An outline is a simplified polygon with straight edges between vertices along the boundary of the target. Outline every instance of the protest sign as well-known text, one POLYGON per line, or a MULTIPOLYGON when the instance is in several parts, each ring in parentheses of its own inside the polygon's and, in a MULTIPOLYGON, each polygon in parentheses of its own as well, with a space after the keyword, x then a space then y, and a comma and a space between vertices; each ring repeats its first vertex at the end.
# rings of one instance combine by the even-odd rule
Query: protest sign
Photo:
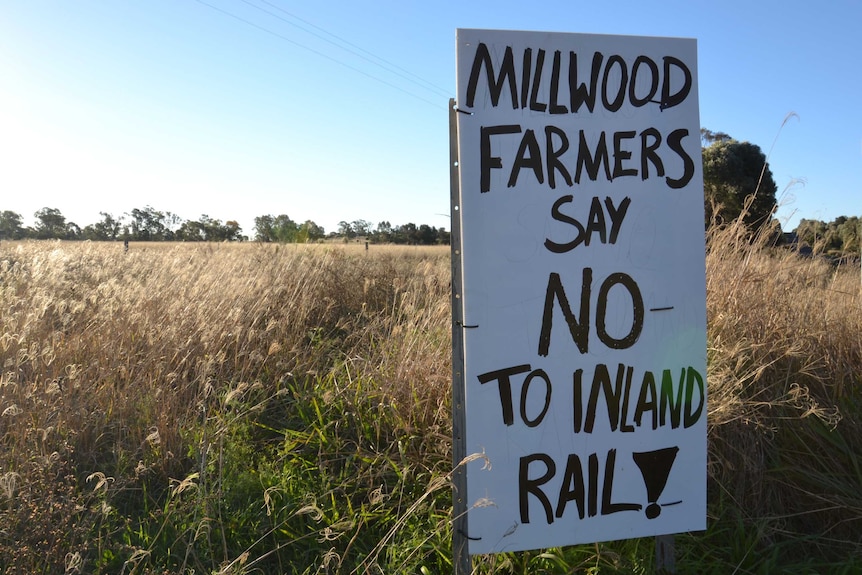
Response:
POLYGON ((695 40, 685 39, 459 29, 457 37, 457 149, 460 228, 460 326, 462 331, 466 453, 485 454, 466 467, 467 533, 470 554, 521 550, 705 529, 706 491, 706 331, 703 197, 695 40))

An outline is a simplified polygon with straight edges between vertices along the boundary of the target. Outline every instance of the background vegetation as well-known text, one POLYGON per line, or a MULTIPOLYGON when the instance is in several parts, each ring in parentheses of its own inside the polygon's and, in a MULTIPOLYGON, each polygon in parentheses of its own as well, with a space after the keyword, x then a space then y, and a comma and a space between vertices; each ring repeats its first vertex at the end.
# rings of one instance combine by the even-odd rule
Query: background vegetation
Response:
MULTIPOLYGON (((449 245, 450 233, 443 228, 413 223, 394 225, 385 220, 375 225, 366 220, 340 221, 337 229, 328 233, 311 219, 298 223, 285 214, 257 216, 254 220, 254 234, 246 236, 236 220, 221 221, 204 214, 196 220, 186 220, 173 213, 147 206, 118 216, 100 211, 101 220, 82 228, 66 219, 58 209, 45 207, 34 214, 36 222, 32 228, 24 226, 21 214, 8 210, 0 211, 0 240, 47 239, 109 241, 141 241, 226 242, 252 240, 264 243, 314 243, 331 240, 403 245, 449 245)), ((819 253, 833 258, 858 257, 860 253, 860 222, 858 217, 841 216, 830 222, 802 219, 795 230, 784 233, 773 216, 778 202, 777 189, 766 156, 758 145, 735 140, 728 134, 701 128, 705 205, 705 226, 727 226, 739 220, 750 229, 770 229, 768 241, 776 245, 788 245, 806 254, 819 253)))
MULTIPOLYGON (((222 221, 204 214, 196 220, 186 220, 170 212, 157 210, 149 206, 118 216, 100 211, 101 220, 83 228, 68 220, 58 209, 45 207, 34 213, 36 224, 32 227, 24 227, 22 215, 8 209, 0 212, 0 240, 45 239, 106 241, 136 241, 229 242, 250 240, 235 220, 222 221)), ((389 221, 381 221, 375 228, 371 222, 361 219, 350 222, 339 222, 337 231, 326 233, 323 227, 310 220, 300 223, 283 214, 276 216, 266 214, 255 218, 253 240, 265 243, 312 243, 336 239, 344 242, 364 240, 373 243, 385 243, 415 245, 449 244, 449 233, 445 229, 427 225, 410 223, 393 226, 389 221)))
POLYGON ((766 156, 756 144, 738 141, 723 133, 713 133, 703 128, 701 132, 702 141, 710 142, 702 151, 705 204, 705 215, 707 227, 714 222, 719 224, 732 222, 740 218, 748 227, 757 228, 762 226, 771 220, 776 203, 777 186, 768 165, 766 156))
POLYGON ((821 253, 831 256, 841 256, 854 255, 858 257, 860 252, 860 219, 856 216, 850 217, 842 216, 830 222, 826 223, 821 221, 802 219, 796 231, 798 241, 810 247, 814 253, 821 253))
MULTIPOLYGON (((116 242, 0 242, 0 573, 451 573, 449 249, 310 245, 133 243, 127 253, 116 242)), ((859 269, 770 247, 739 225, 710 229, 707 259, 709 328, 709 499, 707 532, 676 536, 676 563, 680 573, 854 573, 862 569, 862 407, 859 390, 862 370, 862 323, 859 269)), ((476 573, 649 573, 654 569, 652 538, 474 558, 476 573)))

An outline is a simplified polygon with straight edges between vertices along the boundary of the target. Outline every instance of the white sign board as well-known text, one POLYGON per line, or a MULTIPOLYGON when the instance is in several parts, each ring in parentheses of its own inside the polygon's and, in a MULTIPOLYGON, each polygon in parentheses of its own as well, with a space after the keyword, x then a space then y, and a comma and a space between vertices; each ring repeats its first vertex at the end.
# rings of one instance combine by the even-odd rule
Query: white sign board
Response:
POLYGON ((464 367, 467 453, 484 453, 488 462, 474 461, 467 466, 468 537, 470 554, 512 551, 706 529, 706 336, 704 215, 695 40, 684 39, 476 30, 457 31, 457 120, 462 247, 464 367))

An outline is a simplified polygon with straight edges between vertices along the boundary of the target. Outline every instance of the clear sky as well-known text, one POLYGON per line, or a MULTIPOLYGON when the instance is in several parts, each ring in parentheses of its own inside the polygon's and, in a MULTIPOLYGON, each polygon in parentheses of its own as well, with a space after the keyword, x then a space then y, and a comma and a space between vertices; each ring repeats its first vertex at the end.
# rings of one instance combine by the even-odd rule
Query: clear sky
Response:
POLYGON ((460 27, 682 37, 697 38, 701 125, 759 145, 766 152, 782 198, 781 219, 786 230, 796 226, 800 218, 828 220, 862 212, 862 4, 859 0, 799 1, 596 1, 562 0, 545 2, 365 0, 326 2, 313 0, 0 0, 0 210, 15 210, 31 226, 35 210, 52 207, 82 227, 100 220, 100 210, 116 216, 147 205, 193 220, 205 214, 223 221, 236 219, 250 237, 255 215, 285 213, 298 222, 311 219, 333 232, 340 220, 426 224, 449 229, 448 98, 455 96, 455 29, 460 27))

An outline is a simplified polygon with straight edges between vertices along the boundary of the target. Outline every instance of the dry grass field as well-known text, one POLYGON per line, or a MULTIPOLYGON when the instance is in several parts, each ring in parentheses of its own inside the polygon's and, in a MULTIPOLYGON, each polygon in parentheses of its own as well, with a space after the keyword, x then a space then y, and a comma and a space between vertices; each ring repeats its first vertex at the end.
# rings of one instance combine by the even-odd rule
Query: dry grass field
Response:
MULTIPOLYGON (((448 249, 375 246, 132 243, 126 254, 121 243, 2 242, 0 256, 0 573, 451 573, 450 432, 450 265, 448 249)), ((750 242, 741 229, 712 230, 707 258, 709 331, 709 530, 677 537, 677 566, 681 573, 773 573, 860 572, 862 551, 862 308, 859 271, 750 242)), ((647 573, 653 570, 651 540, 629 541, 473 559, 479 573, 647 573)))

